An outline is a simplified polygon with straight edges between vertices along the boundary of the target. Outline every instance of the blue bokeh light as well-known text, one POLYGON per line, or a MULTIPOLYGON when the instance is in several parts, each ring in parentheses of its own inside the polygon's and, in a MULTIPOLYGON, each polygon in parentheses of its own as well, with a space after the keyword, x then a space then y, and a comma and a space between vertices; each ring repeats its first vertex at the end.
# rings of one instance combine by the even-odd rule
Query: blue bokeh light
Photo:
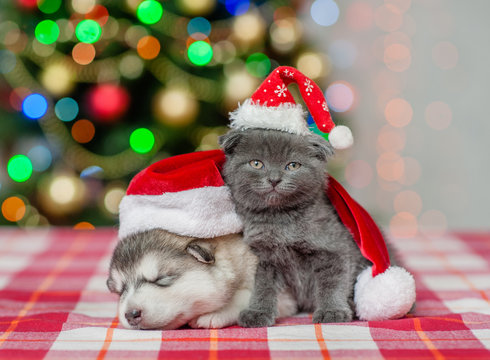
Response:
POLYGON ((242 15, 247 12, 250 6, 250 1, 248 0, 226 0, 225 2, 225 6, 228 12, 232 15, 237 16, 242 15))
POLYGON ((27 154, 32 163, 33 169, 40 172, 47 170, 52 163, 53 158, 51 153, 47 146, 39 145, 32 148, 27 154))
POLYGON ((45 115, 47 111, 48 105, 46 98, 42 95, 37 93, 33 93, 25 97, 22 104, 22 111, 24 115, 32 119, 38 119, 45 115))
POLYGON ((102 168, 98 166, 94 165, 86 168, 80 173, 80 178, 101 178, 104 172, 102 168))
POLYGON ((336 2, 332 0, 317 0, 313 2, 313 3, 310 9, 311 15, 314 21, 318 24, 322 26, 330 26, 336 23, 339 17, 340 11, 338 6, 336 2))
POLYGON ((211 26, 210 22, 206 19, 202 17, 197 17, 190 20, 187 26, 187 30, 189 35, 192 35, 196 33, 201 33, 205 35, 207 38, 210 34, 211 30, 211 26))
POLYGON ((67 97, 61 99, 56 103, 55 108, 55 113, 57 117, 61 120, 66 122, 74 120, 78 114, 79 110, 78 103, 74 99, 67 97))

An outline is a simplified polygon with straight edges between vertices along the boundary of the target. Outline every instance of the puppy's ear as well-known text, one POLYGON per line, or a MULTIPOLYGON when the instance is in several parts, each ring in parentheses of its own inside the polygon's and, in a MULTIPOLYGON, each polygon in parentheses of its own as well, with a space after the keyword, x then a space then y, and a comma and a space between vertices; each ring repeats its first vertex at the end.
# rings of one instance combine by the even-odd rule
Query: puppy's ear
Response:
POLYGON ((313 156, 314 156, 323 161, 326 161, 330 157, 334 155, 334 150, 330 143, 324 139, 320 136, 315 134, 310 134, 312 135, 308 135, 308 139, 310 146, 309 146, 313 156))
POLYGON ((242 132, 239 130, 230 130, 229 132, 224 135, 220 136, 218 140, 219 144, 223 150, 225 154, 230 155, 231 155, 236 147, 239 143, 242 137, 242 132))
POLYGON ((213 250, 214 250, 212 246, 206 242, 197 240, 190 242, 185 251, 192 256, 198 261, 202 263, 209 264, 213 264, 215 261, 213 250))
POLYGON ((109 277, 106 282, 107 287, 111 293, 116 293, 118 292, 116 288, 116 284, 112 277, 109 277))

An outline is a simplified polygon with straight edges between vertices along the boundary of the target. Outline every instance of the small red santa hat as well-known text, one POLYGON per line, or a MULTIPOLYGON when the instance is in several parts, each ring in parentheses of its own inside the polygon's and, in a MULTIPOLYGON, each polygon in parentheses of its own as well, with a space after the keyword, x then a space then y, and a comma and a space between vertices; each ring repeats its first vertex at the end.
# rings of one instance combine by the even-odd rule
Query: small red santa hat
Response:
POLYGON ((402 267, 391 265, 386 245, 382 234, 375 222, 363 207, 357 203, 335 179, 328 177, 327 196, 335 208, 343 224, 349 229, 363 256, 374 264, 365 269, 358 275, 354 290, 354 300, 356 307, 356 313, 359 319, 373 321, 401 318, 410 311, 415 301, 416 296, 415 287, 415 282, 412 275, 402 267))
POLYGON ((120 203, 119 212, 120 225, 119 230, 119 238, 123 238, 143 231, 160 228, 179 235, 202 238, 211 238, 242 231, 242 223, 236 213, 229 190, 222 179, 220 171, 225 160, 224 152, 218 150, 191 153, 172 157, 160 161, 153 164, 136 175, 131 181, 126 194, 120 203))
POLYGON ((305 112, 300 104, 296 104, 293 97, 287 88, 289 84, 294 83, 298 85, 300 93, 309 111, 319 130, 328 134, 328 140, 335 149, 344 149, 350 147, 353 143, 353 137, 350 129, 345 126, 336 126, 333 122, 324 96, 320 88, 310 79, 295 68, 282 66, 271 72, 254 94, 234 111, 230 113, 231 122, 230 127, 239 129, 258 128, 278 130, 301 135, 310 133, 306 121, 305 112))

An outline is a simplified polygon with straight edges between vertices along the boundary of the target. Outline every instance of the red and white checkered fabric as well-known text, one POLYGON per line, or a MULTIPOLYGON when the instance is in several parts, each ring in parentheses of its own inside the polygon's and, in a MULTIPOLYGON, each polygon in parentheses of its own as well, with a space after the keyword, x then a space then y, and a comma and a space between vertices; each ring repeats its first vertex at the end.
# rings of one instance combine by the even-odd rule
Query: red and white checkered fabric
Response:
POLYGON ((218 330, 134 331, 120 328, 116 316, 117 297, 109 293, 105 286, 109 261, 116 239, 116 231, 109 229, 90 231, 78 231, 59 229, 26 231, 0 228, 0 359, 188 359, 192 358, 213 359, 350 359, 354 358, 367 359, 490 359, 490 233, 459 234, 398 240, 394 241, 408 269, 414 274, 417 284, 417 310, 409 317, 397 320, 377 322, 354 322, 343 324, 311 324, 311 313, 280 320, 275 327, 256 329, 244 329, 236 326, 218 330))

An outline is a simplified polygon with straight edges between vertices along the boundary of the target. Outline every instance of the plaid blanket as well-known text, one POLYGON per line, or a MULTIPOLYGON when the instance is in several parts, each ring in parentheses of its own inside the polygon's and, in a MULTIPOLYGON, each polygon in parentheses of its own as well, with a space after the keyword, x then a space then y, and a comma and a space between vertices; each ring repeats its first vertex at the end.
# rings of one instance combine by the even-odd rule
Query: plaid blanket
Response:
POLYGON ((0 230, 0 359, 187 359, 191 358, 214 359, 350 359, 354 358, 371 359, 490 359, 490 234, 462 234, 394 240, 407 268, 415 275, 417 286, 417 307, 414 313, 403 319, 379 322, 355 322, 340 324, 311 324, 311 313, 280 320, 276 326, 257 329, 246 329, 236 326, 218 330, 181 329, 170 331, 137 331, 124 329, 118 323, 116 316, 117 297, 109 293, 105 285, 109 260, 116 241, 116 232, 110 228, 93 231, 78 231, 63 229, 25 231, 5 228, 0 230))

